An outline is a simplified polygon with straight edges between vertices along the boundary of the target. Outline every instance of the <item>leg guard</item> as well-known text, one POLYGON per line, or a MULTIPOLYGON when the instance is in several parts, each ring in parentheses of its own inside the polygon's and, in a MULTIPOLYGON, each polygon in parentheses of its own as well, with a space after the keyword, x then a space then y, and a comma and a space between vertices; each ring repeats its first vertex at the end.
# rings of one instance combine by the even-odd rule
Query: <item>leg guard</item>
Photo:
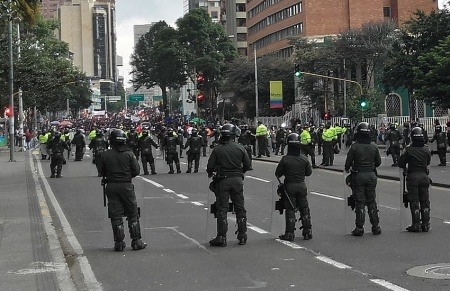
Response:
POLYGON ((56 168, 57 173, 56 177, 59 178, 61 177, 62 167, 62 163, 58 163, 57 167, 56 168))
POLYGON ((421 208, 421 219, 422 225, 421 223, 421 228, 423 232, 428 232, 430 227, 430 208, 421 208))
POLYGON ((195 160, 195 164, 194 173, 198 173, 199 165, 199 157, 198 159, 196 158, 195 160))
POLYGON ((170 174, 174 174, 174 171, 173 164, 169 164, 169 169, 170 169, 168 173, 170 174))
POLYGON ((355 211, 356 215, 356 219, 355 222, 356 228, 350 233, 355 236, 363 236, 364 232, 364 228, 363 228, 365 221, 365 209, 363 208, 357 207, 355 211))
POLYGON ((218 214, 217 221, 217 237, 209 241, 210 246, 226 247, 227 243, 226 238, 226 234, 228 230, 228 224, 227 219, 222 217, 222 219, 218 214))
POLYGON ((192 161, 188 161, 188 168, 186 172, 187 173, 191 173, 192 165, 192 161))
POLYGON ((302 235, 306 241, 307 240, 312 239, 312 227, 311 220, 310 211, 309 207, 305 207, 307 208, 303 208, 301 215, 302 227, 302 235))
POLYGON ((285 218, 286 227, 285 228, 285 234, 279 236, 280 239, 283 240, 289 241, 293 241, 295 237, 295 221, 296 223, 295 213, 294 211, 290 209, 286 209, 285 218))
POLYGON ((141 240, 141 237, 142 239, 139 220, 128 219, 128 225, 130 234, 130 238, 132 239, 131 247, 132 245, 133 250, 139 250, 143 249, 148 245, 141 240))
POLYGON ((178 161, 176 164, 177 173, 181 173, 180 164, 178 161))
POLYGON ((145 161, 142 161, 142 166, 144 173, 144 175, 148 175, 149 173, 148 168, 147 161, 143 162, 145 161))
POLYGON ((368 212, 370 221, 372 225, 372 233, 375 235, 377 235, 381 234, 381 229, 379 225, 379 221, 378 210, 375 202, 368 207, 368 212))
POLYGON ((153 163, 150 164, 151 169, 151 173, 152 175, 157 174, 156 170, 155 169, 155 164, 153 163))
POLYGON ((412 219, 412 224, 405 229, 409 232, 419 232, 421 228, 420 213, 419 207, 419 203, 417 202, 412 202, 411 204, 410 202, 410 207, 412 219))
POLYGON ((114 250, 118 252, 122 252, 125 248, 125 242, 123 241, 125 236, 124 231, 124 227, 122 218, 112 218, 111 221, 115 244, 114 246, 114 250))
POLYGON ((245 245, 247 241, 247 224, 246 226, 247 221, 246 217, 242 217, 244 218, 237 218, 237 221, 238 229, 236 232, 239 245, 245 245))

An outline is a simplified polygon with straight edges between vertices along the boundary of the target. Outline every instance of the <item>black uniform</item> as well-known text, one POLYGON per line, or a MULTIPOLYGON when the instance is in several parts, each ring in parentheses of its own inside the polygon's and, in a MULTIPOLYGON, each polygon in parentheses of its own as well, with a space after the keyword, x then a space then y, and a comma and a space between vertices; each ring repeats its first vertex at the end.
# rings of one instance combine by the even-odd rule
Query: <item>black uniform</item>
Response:
POLYGON ((208 137, 207 132, 205 127, 202 127, 200 131, 199 130, 199 134, 202 138, 203 143, 202 146, 202 151, 203 157, 206 157, 206 151, 208 143, 208 137))
POLYGON ((183 143, 185 131, 184 130, 180 128, 178 131, 179 148, 179 157, 182 158, 183 158, 183 143))
POLYGON ((181 173, 180 164, 177 149, 177 145, 179 145, 179 141, 178 136, 173 134, 173 131, 168 130, 166 137, 165 135, 164 137, 162 147, 164 148, 166 155, 166 161, 169 166, 170 169, 169 174, 173 174, 174 172, 173 166, 173 162, 175 162, 177 173, 181 173))
POLYGON ((238 144, 231 140, 221 137, 218 144, 212 151, 208 161, 207 168, 208 175, 211 176, 216 173, 217 190, 215 193, 216 197, 217 237, 209 243, 214 246, 226 246, 226 235, 228 230, 227 213, 229 206, 229 200, 233 201, 238 227, 238 236, 239 244, 245 244, 247 240, 246 228, 246 210, 244 205, 243 184, 244 174, 250 167, 250 160, 248 154, 242 145, 238 144))
POLYGON ((138 142, 139 137, 137 131, 136 133, 134 129, 131 129, 129 133, 127 135, 127 139, 126 143, 133 152, 137 159, 139 156, 139 148, 137 144, 138 142))
MULTIPOLYGON (((312 168, 306 156, 300 154, 300 149, 293 151, 288 144, 288 150, 287 155, 282 157, 276 169, 275 174, 278 177, 285 176, 284 183, 286 191, 294 207, 299 208, 300 212, 303 229, 302 235, 306 239, 311 239, 312 237, 310 211, 307 198, 307 189, 305 181, 305 176, 310 176, 312 173, 312 168)), ((288 201, 284 198, 284 202, 286 225, 285 234, 279 237, 280 239, 292 241, 295 237, 294 233, 296 220, 295 215, 295 210, 290 206, 288 201)))
POLYGON ((80 130, 77 130, 71 142, 72 145, 75 145, 75 161, 81 161, 83 157, 84 153, 85 145, 86 147, 85 138, 83 134, 82 134, 80 130))
POLYGON ((400 145, 402 138, 402 137, 399 131, 393 127, 391 127, 389 131, 387 133, 385 137, 385 141, 389 141, 390 143, 388 150, 388 153, 392 155, 393 161, 392 167, 393 166, 397 166, 398 164, 398 160, 400 153, 400 145))
POLYGON ((69 149, 69 148, 66 142, 60 139, 61 135, 58 132, 51 141, 47 143, 47 148, 50 152, 51 160, 50 166, 51 172, 51 178, 54 178, 56 172, 56 177, 59 178, 61 177, 61 173, 64 160, 64 151, 69 149))
POLYGON ((249 129, 245 129, 244 127, 244 130, 238 139, 238 143, 242 145, 246 151, 249 157, 250 161, 250 171, 252 168, 252 140, 254 137, 249 129))
POLYGON ((97 134, 97 136, 93 139, 91 141, 89 145, 89 147, 92 151, 93 149, 93 156, 92 163, 96 164, 96 162, 102 154, 104 152, 108 149, 109 145, 109 142, 104 138, 102 134, 97 134))
POLYGON ((185 145, 184 144, 184 149, 188 148, 189 146, 189 150, 186 152, 188 159, 188 169, 185 173, 191 173, 193 161, 195 162, 194 173, 197 173, 199 168, 200 153, 203 143, 203 139, 195 133, 196 134, 192 134, 192 136, 188 138, 185 145))
POLYGON ((287 133, 285 129, 283 128, 281 128, 277 130, 276 135, 276 146, 275 155, 279 155, 278 154, 280 151, 281 155, 284 155, 284 149, 285 149, 287 133))
POLYGON ((430 141, 431 143, 435 141, 436 141, 437 145, 437 153, 439 157, 441 163, 437 166, 446 166, 446 158, 448 142, 447 138, 446 133, 442 131, 441 127, 439 125, 439 129, 435 129, 435 133, 430 141))
POLYGON ((141 233, 139 221, 137 201, 132 182, 132 178, 138 175, 140 171, 140 166, 134 154, 127 145, 123 144, 119 145, 112 144, 112 149, 108 150, 102 155, 98 165, 100 173, 105 177, 106 189, 105 189, 108 200, 108 215, 111 220, 112 229, 113 231, 116 251, 121 251, 125 248, 124 235, 123 216, 127 217, 130 236, 132 240, 132 245, 133 249, 140 249, 146 247, 142 245, 141 238, 141 233))
POLYGON ((356 216, 356 228, 352 232, 353 235, 362 236, 364 232, 363 228, 365 221, 365 206, 367 205, 370 221, 372 225, 372 234, 380 234, 381 230, 379 226, 379 220, 376 199, 376 191, 377 180, 376 167, 379 167, 381 163, 381 158, 377 146, 371 143, 370 131, 363 139, 357 136, 357 141, 350 148, 347 154, 345 165, 345 169, 347 172, 352 171, 352 194, 356 202, 356 206, 355 210, 356 216))
POLYGON ((149 133, 143 133, 143 134, 139 139, 137 145, 137 147, 141 154, 141 160, 143 168, 144 174, 144 175, 148 175, 149 173, 147 163, 151 164, 150 165, 152 175, 156 174, 154 159, 152 151, 152 146, 156 148, 158 148, 158 146, 156 142, 147 134, 149 133))
POLYGON ((428 176, 428 171, 427 167, 430 163, 431 158, 431 154, 427 146, 422 143, 417 143, 413 141, 411 146, 406 147, 399 159, 399 167, 404 168, 406 173, 407 198, 410 205, 410 209, 412 216, 412 225, 407 228, 408 231, 415 232, 419 231, 421 226, 423 231, 429 231, 430 211, 429 190, 430 180, 428 176), (420 214, 419 211, 419 202, 420 204, 420 214))

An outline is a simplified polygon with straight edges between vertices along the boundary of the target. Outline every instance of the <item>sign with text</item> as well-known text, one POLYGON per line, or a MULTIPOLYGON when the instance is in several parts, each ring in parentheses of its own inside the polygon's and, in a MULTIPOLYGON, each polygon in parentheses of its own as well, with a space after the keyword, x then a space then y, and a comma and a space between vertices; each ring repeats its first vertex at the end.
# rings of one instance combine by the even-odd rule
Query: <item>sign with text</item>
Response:
POLYGON ((270 108, 272 109, 276 109, 283 108, 283 90, 282 81, 270 81, 270 108))
POLYGON ((144 94, 132 94, 128 95, 128 100, 129 102, 144 101, 144 94))

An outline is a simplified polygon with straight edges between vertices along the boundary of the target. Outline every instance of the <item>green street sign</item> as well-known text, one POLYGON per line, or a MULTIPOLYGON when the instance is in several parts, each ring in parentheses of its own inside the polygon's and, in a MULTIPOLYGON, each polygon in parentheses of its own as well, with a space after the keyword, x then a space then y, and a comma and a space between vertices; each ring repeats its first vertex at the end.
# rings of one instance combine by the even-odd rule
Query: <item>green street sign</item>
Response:
POLYGON ((144 101, 144 94, 132 94, 128 95, 128 100, 129 102, 144 101))

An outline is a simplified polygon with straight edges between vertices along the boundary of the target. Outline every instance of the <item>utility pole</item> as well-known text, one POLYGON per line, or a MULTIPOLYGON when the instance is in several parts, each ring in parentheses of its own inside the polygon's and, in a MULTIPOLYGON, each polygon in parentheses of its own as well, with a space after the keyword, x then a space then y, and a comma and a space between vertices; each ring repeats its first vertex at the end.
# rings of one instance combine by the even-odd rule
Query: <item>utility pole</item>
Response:
POLYGON ((255 99, 256 111, 255 120, 255 124, 256 126, 259 118, 259 104, 258 85, 258 78, 257 61, 257 57, 256 48, 255 44, 253 44, 254 48, 254 57, 255 75, 255 99))
POLYGON ((10 155, 10 162, 15 162, 14 155, 14 151, 15 143, 14 136, 15 132, 14 119, 14 93, 13 80, 14 76, 13 65, 13 32, 12 9, 12 0, 8 0, 8 10, 7 14, 8 18, 8 41, 9 63, 9 87, 10 105, 12 113, 9 119, 9 133, 10 155))

